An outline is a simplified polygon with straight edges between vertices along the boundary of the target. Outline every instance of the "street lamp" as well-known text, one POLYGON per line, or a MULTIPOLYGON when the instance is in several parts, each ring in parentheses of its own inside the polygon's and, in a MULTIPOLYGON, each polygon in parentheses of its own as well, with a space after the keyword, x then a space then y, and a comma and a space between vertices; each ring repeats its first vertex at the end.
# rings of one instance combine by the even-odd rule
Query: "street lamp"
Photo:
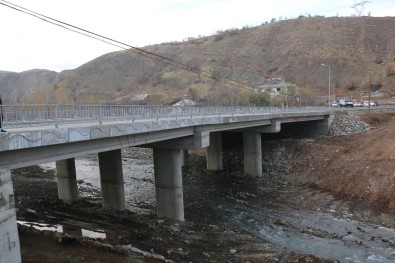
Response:
POLYGON ((329 71, 329 85, 328 100, 328 105, 330 108, 331 104, 331 98, 330 100, 331 94, 330 96, 331 92, 331 68, 330 66, 325 64, 321 64, 321 66, 325 66, 328 67, 329 71))

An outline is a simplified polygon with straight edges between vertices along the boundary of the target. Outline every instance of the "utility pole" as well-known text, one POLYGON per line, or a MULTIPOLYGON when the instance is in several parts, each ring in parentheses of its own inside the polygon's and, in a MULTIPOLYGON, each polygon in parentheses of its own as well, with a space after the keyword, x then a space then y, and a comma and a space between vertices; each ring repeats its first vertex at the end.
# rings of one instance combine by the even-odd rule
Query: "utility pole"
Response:
POLYGON ((328 92, 328 105, 330 108, 331 104, 331 68, 330 66, 325 64, 321 64, 321 66, 329 67, 328 68, 329 74, 328 87, 329 85, 328 92))
POLYGON ((370 114, 370 110, 371 104, 370 105, 371 99, 371 91, 372 81, 371 74, 371 70, 369 70, 369 82, 368 87, 369 91, 368 98, 368 114, 370 114))

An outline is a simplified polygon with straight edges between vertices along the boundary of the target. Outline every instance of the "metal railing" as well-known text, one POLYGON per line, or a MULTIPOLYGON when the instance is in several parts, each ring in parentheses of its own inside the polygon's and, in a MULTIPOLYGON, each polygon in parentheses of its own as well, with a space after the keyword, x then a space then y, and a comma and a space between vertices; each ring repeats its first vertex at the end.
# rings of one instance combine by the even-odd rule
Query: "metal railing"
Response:
POLYGON ((266 107, 216 106, 207 107, 199 106, 148 106, 124 105, 120 106, 116 105, 75 105, 45 104, 36 104, 34 105, 2 105, 1 108, 3 115, 3 128, 19 128, 35 126, 53 126, 57 127, 60 125, 76 123, 100 123, 114 121, 135 121, 153 119, 155 120, 167 118, 188 118, 214 116, 231 116, 256 115, 293 112, 307 112, 328 111, 328 107, 296 107, 288 108, 266 107))

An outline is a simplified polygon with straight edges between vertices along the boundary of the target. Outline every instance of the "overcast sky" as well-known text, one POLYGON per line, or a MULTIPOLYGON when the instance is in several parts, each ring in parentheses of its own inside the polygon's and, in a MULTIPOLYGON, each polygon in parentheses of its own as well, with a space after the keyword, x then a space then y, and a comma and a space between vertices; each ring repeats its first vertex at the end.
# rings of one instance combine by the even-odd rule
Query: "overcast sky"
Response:
MULTIPOLYGON (((277 0, 270 1, 256 0, 110 0, 6 0, 34 11, 134 46, 142 47, 153 44, 174 41, 181 41, 186 38, 211 35, 219 30, 259 25, 274 18, 295 18, 300 15, 349 16, 356 12, 350 7, 354 4, 354 0, 277 0)), ((73 33, 4 6, 0 5, 1 40, 0 45, 0 70, 19 72, 37 68, 58 71, 75 68, 99 56, 120 49, 110 45, 73 33)), ((365 13, 370 12, 372 16, 395 16, 395 0, 372 0, 366 7, 365 13)))

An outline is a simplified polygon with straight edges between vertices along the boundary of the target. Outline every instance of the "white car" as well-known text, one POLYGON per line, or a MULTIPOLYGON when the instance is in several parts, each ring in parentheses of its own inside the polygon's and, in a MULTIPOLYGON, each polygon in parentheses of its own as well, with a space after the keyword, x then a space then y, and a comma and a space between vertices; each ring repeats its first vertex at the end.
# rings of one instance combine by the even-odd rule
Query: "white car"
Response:
POLYGON ((357 101, 353 103, 353 106, 356 107, 362 107, 363 105, 363 104, 357 101))
MULTIPOLYGON (((376 103, 374 101, 370 101, 370 106, 376 106, 376 103)), ((364 106, 369 106, 369 101, 365 101, 364 104, 364 106)))
POLYGON ((331 107, 338 107, 338 103, 335 101, 334 100, 331 104, 331 107))

